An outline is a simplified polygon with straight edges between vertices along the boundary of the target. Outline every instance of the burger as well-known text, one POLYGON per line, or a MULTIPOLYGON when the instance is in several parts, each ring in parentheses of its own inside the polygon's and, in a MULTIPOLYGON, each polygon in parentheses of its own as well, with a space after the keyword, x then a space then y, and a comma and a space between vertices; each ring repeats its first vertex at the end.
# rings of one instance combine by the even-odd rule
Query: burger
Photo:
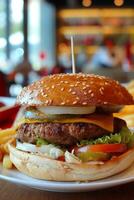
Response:
POLYGON ((16 142, 9 145, 10 157, 11 160, 18 170, 32 177, 40 179, 58 181, 89 181, 96 180, 108 177, 118 173, 129 167, 134 161, 134 134, 128 129, 125 121, 121 119, 114 117, 113 113, 117 112, 125 105, 129 105, 134 104, 134 101, 132 97, 125 88, 116 81, 102 76, 85 74, 60 74, 47 76, 36 82, 24 88, 17 98, 17 104, 23 107, 24 115, 17 124, 16 129, 16 142))

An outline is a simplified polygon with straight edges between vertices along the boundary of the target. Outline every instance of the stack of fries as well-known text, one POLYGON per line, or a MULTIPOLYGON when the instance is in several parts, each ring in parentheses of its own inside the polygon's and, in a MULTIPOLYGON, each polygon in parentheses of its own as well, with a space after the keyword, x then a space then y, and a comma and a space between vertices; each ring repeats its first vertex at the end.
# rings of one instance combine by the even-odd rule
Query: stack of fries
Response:
MULTIPOLYGON (((116 116, 123 119, 127 122, 128 127, 133 128, 134 128, 134 105, 129 105, 131 106, 126 106, 122 108, 120 112, 114 115, 116 116)), ((126 87, 129 92, 133 97, 134 99, 134 80, 133 80, 128 84, 127 83, 126 87)))
POLYGON ((0 162, 2 162, 3 167, 7 169, 11 169, 13 166, 12 162, 10 160, 8 148, 8 144, 10 143, 14 143, 15 144, 16 129, 21 118, 22 118, 23 114, 23 110, 21 107, 18 112, 14 122, 11 128, 10 128, 3 130, 1 128, 0 133, 0 162))
POLYGON ((8 169, 12 168, 12 162, 10 160, 8 148, 8 144, 14 141, 15 141, 15 137, 16 131, 14 128, 9 128, 11 129, 0 130, 0 161, 2 162, 3 166, 3 167, 8 169))

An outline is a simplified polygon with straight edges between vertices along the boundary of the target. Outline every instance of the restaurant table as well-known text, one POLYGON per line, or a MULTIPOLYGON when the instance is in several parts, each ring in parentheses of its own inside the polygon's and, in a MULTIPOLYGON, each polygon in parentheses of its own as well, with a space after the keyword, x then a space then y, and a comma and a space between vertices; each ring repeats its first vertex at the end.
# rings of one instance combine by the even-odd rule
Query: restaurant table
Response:
POLYGON ((134 200, 134 183, 129 183, 124 185, 106 189, 93 191, 88 192, 76 193, 66 193, 48 192, 39 190, 19 185, 16 185, 12 183, 6 182, 2 180, 0 180, 0 200, 45 200, 90 200, 134 200))

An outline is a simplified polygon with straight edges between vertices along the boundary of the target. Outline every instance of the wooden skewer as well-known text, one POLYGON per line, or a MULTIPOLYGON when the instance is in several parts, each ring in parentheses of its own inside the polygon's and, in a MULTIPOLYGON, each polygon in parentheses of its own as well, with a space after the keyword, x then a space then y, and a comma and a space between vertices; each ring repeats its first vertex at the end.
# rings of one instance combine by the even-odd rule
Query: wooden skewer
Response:
POLYGON ((72 62, 72 73, 75 74, 76 72, 75 62, 74 53, 74 43, 73 36, 71 36, 71 56, 72 60, 71 58, 72 62))

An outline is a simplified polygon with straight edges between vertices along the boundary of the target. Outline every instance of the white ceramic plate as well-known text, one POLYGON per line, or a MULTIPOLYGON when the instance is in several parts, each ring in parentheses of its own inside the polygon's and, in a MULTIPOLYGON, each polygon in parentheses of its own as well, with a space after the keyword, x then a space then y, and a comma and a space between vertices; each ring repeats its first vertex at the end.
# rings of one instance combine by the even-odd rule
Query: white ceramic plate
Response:
POLYGON ((25 175, 14 169, 15 170, 9 170, 3 169, 1 165, 0 166, 0 179, 6 180, 14 183, 23 185, 42 190, 50 191, 63 192, 76 192, 89 191, 101 189, 110 187, 134 181, 134 163, 130 168, 119 174, 106 179, 84 183, 74 182, 61 182, 47 181, 34 179, 25 175))

